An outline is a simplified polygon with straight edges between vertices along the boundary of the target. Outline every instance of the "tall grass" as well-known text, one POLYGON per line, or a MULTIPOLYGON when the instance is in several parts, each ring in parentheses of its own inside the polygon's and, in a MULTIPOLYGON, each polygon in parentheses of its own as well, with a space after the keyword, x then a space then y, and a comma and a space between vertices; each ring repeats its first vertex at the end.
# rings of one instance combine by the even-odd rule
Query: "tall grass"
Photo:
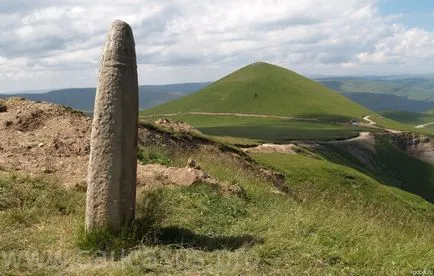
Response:
MULTIPOLYGON (((416 209, 408 210, 411 205, 402 199, 413 199, 409 193, 384 188, 367 176, 348 168, 304 156, 267 154, 254 156, 257 160, 282 171, 297 200, 278 191, 272 184, 265 181, 236 158, 216 151, 200 150, 193 152, 168 151, 166 156, 176 164, 185 164, 187 157, 192 157, 209 173, 221 181, 239 185, 248 193, 246 198, 224 193, 215 187, 200 183, 190 187, 165 188, 138 194, 137 224, 117 235, 102 233, 93 237, 83 237, 79 229, 83 226, 84 195, 82 191, 66 190, 53 183, 37 179, 22 178, 2 180, 0 198, 3 207, 0 213, 0 272, 7 274, 54 274, 58 273, 92 275, 142 275, 146 273, 157 275, 171 274, 238 275, 270 274, 275 275, 401 275, 432 268, 434 264, 433 235, 434 222, 430 216, 416 209), (62 251, 62 257, 42 263, 21 258, 12 264, 5 256, 34 251, 46 254, 48 260, 55 252, 62 251), (30 224, 7 220, 16 210, 37 214, 30 224)), ((426 202, 419 202, 425 211, 433 206, 426 202)))

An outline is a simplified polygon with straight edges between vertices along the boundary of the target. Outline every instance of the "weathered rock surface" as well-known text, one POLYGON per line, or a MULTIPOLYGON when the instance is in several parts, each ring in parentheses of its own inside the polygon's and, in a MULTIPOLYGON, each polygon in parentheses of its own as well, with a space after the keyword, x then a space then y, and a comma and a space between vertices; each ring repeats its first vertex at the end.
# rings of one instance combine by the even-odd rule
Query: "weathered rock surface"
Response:
POLYGON ((154 188, 160 186, 172 186, 176 187, 181 186, 190 186, 199 183, 206 183, 218 187, 222 192, 226 192, 230 194, 234 194, 242 197, 246 197, 245 191, 240 187, 236 185, 231 185, 217 181, 217 180, 201 169, 200 165, 192 159, 188 159, 186 168, 170 167, 158 164, 150 164, 138 167, 138 172, 137 185, 146 188, 154 188))
POLYGON ((138 98, 138 83, 135 44, 131 28, 127 23, 117 20, 111 26, 103 52, 101 62, 96 95, 94 115, 90 144, 90 154, 88 174, 87 202, 86 207, 86 230, 90 231, 99 228, 108 227, 115 230, 134 221, 135 211, 137 156, 138 98))
POLYGON ((401 133, 397 134, 391 136, 392 142, 399 148, 404 151, 411 156, 434 165, 434 141, 429 137, 421 134, 413 133, 401 133))
POLYGON ((160 119, 155 122, 156 125, 173 132, 186 133, 200 133, 200 131, 194 128, 190 125, 182 121, 172 121, 168 119, 160 119))

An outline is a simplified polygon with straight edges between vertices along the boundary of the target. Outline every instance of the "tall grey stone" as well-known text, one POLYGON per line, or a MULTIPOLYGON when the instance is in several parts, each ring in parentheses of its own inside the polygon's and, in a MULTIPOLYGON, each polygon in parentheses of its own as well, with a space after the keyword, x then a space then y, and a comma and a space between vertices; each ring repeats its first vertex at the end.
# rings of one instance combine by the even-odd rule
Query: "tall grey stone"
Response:
POLYGON ((138 96, 138 82, 135 45, 132 29, 128 24, 117 19, 112 25, 107 37, 100 64, 97 89, 92 127, 90 147, 91 147, 88 171, 88 181, 85 226, 88 232, 99 229, 107 228, 115 231, 135 220, 137 158, 138 96))

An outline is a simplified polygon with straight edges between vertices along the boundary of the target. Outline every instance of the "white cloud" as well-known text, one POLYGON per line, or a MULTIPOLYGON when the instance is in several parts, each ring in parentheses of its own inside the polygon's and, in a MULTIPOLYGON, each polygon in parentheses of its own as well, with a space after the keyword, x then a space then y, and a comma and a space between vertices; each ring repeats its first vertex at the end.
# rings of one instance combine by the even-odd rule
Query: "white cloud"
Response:
POLYGON ((141 83, 156 83, 213 80, 243 65, 259 60, 269 61, 298 71, 305 74, 372 74, 428 72, 434 64, 434 33, 418 28, 409 29, 399 24, 400 14, 384 17, 378 12, 374 2, 365 0, 302 0, 298 1, 224 0, 199 1, 195 0, 144 1, 134 0, 121 1, 47 0, 35 1, 14 0, 0 8, 0 82, 4 91, 12 90, 78 86, 93 86, 96 81, 97 68, 106 32, 111 21, 116 18, 127 21, 132 27, 135 35, 141 83))

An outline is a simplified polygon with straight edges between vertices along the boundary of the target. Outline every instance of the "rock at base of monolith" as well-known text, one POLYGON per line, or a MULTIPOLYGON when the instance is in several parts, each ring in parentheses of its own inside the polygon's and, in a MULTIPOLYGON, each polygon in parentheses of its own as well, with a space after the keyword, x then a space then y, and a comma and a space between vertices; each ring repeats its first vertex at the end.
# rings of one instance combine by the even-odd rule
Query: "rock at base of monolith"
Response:
POLYGON ((90 144, 91 148, 88 171, 88 181, 85 226, 87 232, 99 229, 109 229, 115 231, 133 222, 135 217, 136 180, 137 168, 137 136, 138 114, 138 83, 135 44, 131 27, 127 23, 117 20, 111 26, 103 52, 100 65, 90 144))

